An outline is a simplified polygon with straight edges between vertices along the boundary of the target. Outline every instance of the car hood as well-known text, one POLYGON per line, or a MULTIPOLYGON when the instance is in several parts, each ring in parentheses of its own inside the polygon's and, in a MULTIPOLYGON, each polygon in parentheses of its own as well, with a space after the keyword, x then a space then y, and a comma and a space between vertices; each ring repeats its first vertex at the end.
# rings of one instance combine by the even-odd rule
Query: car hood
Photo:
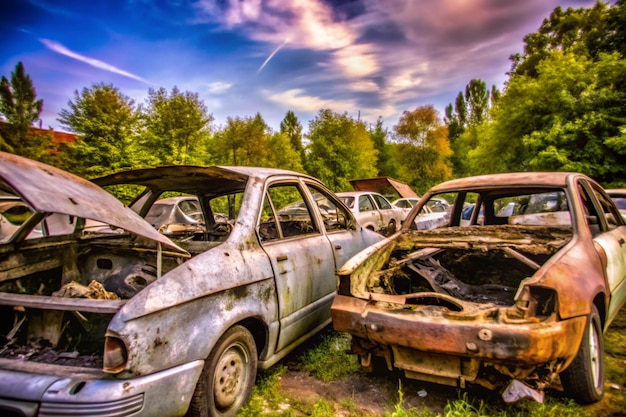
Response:
POLYGON ((104 223, 153 240, 182 253, 187 253, 165 236, 161 234, 137 214, 112 195, 89 181, 64 171, 42 163, 11 154, 0 152, 0 178, 13 188, 29 205, 35 211, 46 213, 57 213, 89 219, 104 223))

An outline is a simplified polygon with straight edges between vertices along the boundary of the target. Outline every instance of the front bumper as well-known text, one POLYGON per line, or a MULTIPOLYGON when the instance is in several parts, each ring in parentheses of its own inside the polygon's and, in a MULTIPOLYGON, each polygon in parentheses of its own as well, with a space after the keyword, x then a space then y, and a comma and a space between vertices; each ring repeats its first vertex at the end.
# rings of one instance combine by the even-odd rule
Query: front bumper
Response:
POLYGON ((13 369, 7 369, 4 365, 0 371, 0 415, 11 411, 15 416, 38 417, 79 415, 92 417, 113 416, 175 416, 184 415, 189 404, 204 363, 203 361, 195 361, 152 374, 131 379, 121 380, 113 379, 102 374, 99 379, 87 374, 73 376, 62 370, 63 367, 42 365, 42 373, 25 372, 13 369), (64 376, 54 375, 54 367, 64 372, 64 376))
MULTIPOLYGON (((586 317, 578 317, 561 321, 509 322, 502 318, 471 317, 460 314, 446 315, 441 308, 433 306, 421 306, 417 308, 389 308, 387 304, 347 296, 337 295, 331 309, 334 329, 389 347, 396 353, 403 352, 403 361, 407 360, 408 351, 433 353, 443 360, 453 358, 467 359, 476 362, 526 368, 543 365, 559 359, 566 366, 577 353, 584 332, 586 317)), ((463 376, 459 369, 459 377, 463 376)))

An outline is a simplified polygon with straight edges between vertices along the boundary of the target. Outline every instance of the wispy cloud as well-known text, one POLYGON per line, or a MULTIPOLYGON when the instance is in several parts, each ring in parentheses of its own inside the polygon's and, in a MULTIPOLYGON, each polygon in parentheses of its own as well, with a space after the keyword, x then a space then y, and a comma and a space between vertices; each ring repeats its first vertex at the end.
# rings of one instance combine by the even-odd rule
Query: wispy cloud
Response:
POLYGON ((266 92, 267 97, 272 101, 292 109, 305 112, 316 112, 321 109, 326 108, 330 108, 337 112, 358 110, 357 105, 354 100, 330 100, 315 96, 306 95, 304 90, 300 89, 291 89, 280 93, 266 92))
POLYGON ((105 62, 84 56, 72 51, 60 43, 47 39, 39 39, 48 49, 60 54, 85 63, 96 68, 124 76, 147 84, 151 84, 150 82, 136 75, 118 68, 105 62))
POLYGON ((211 93, 216 94, 221 93, 226 91, 232 87, 232 83, 218 82, 213 82, 208 84, 208 92, 211 93))

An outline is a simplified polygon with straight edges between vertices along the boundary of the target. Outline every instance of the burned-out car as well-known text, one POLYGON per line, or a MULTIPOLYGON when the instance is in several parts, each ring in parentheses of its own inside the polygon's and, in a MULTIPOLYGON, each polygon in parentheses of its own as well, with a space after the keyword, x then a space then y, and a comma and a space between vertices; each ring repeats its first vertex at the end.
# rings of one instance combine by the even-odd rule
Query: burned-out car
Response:
POLYGON ((352 256, 384 237, 360 227, 348 210, 322 183, 312 177, 288 171, 260 168, 174 166, 121 172, 89 182, 55 168, 13 155, 0 153, 0 188, 7 202, 24 204, 28 208, 10 216, 11 225, 0 244, 0 414, 26 416, 178 416, 233 416, 246 401, 254 384, 257 368, 269 367, 318 330, 330 323, 330 307, 336 291, 336 269, 352 256), (179 229, 168 238, 143 218, 160 199, 191 195, 198 202, 197 227, 179 229), (281 218, 280 208, 301 201, 298 219, 281 218), (323 195, 326 208, 322 215, 312 195, 323 195))
POLYGON ((623 305, 626 294, 626 226, 618 210, 600 185, 584 175, 573 173, 509 173, 457 179, 433 187, 410 214, 401 231, 389 240, 378 243, 360 253, 340 269, 338 294, 332 306, 333 327, 352 336, 351 348, 365 368, 401 369, 408 378, 463 387, 467 384, 477 384, 493 390, 502 390, 504 400, 510 402, 526 396, 542 401, 545 387, 563 387, 568 395, 582 403, 595 402, 603 396, 603 333, 623 305), (454 201, 449 222, 445 227, 429 230, 416 230, 414 221, 421 207, 431 199, 445 196, 447 201, 454 201), (468 221, 461 222, 465 203, 476 204, 468 221))

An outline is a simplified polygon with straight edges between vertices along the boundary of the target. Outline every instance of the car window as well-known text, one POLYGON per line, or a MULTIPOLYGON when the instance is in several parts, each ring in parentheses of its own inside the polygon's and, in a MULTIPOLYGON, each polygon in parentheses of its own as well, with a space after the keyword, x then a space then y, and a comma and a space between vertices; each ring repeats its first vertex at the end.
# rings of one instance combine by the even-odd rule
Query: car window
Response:
POLYGON ((190 215, 196 215, 200 210, 201 212, 200 207, 198 202, 194 200, 183 200, 180 204, 180 208, 185 214, 190 215))
POLYGON ((355 225, 351 223, 352 216, 340 205, 335 203, 332 198, 322 191, 311 185, 307 184, 308 189, 313 197, 315 202, 318 207, 320 214, 323 220, 325 229, 329 232, 337 230, 343 230, 354 229, 355 225))
POLYGON ((618 226, 623 224, 623 219, 621 215, 615 210, 614 205, 610 203, 609 198, 602 193, 598 190, 594 188, 593 190, 601 206, 602 211, 607 223, 608 230, 611 230, 618 226))
POLYGON ((399 200, 394 204, 399 208, 410 208, 412 207, 409 201, 407 200, 399 200))
POLYGON ((319 232, 309 208, 299 188, 296 184, 276 184, 269 187, 265 195, 258 231, 261 241, 265 242, 295 237, 319 232))
POLYGON ((0 242, 8 241, 26 220, 28 220, 33 213, 30 209, 28 205, 17 196, 13 194, 3 194, 0 197, 0 242))
POLYGON ((389 202, 382 196, 380 195, 374 194, 372 195, 375 200, 377 204, 380 209, 391 209, 391 206, 389 202))
POLYGON ((351 209, 355 208, 354 207, 355 198, 353 197, 345 196, 341 196, 340 199, 345 205, 351 209))
MULTIPOLYGON (((14 193, 3 192, 0 195, 0 242, 4 242, 9 241, 26 221, 34 214, 27 203, 19 196, 14 193)), ((51 213, 36 225, 27 235, 25 239, 32 239, 50 236, 55 236, 71 234, 76 230, 76 218, 65 214, 51 213)))
POLYGON ((359 211, 362 212, 370 211, 374 210, 374 204, 369 195, 361 195, 359 198, 359 211))
POLYGON ((618 208, 618 209, 622 210, 626 210, 626 197, 611 197, 618 208))
POLYGON ((583 185, 579 183, 578 186, 579 194, 581 201, 587 226, 588 226, 593 236, 597 235, 601 230, 601 223, 599 219, 599 216, 594 205, 593 206, 593 201, 586 189, 583 185))

